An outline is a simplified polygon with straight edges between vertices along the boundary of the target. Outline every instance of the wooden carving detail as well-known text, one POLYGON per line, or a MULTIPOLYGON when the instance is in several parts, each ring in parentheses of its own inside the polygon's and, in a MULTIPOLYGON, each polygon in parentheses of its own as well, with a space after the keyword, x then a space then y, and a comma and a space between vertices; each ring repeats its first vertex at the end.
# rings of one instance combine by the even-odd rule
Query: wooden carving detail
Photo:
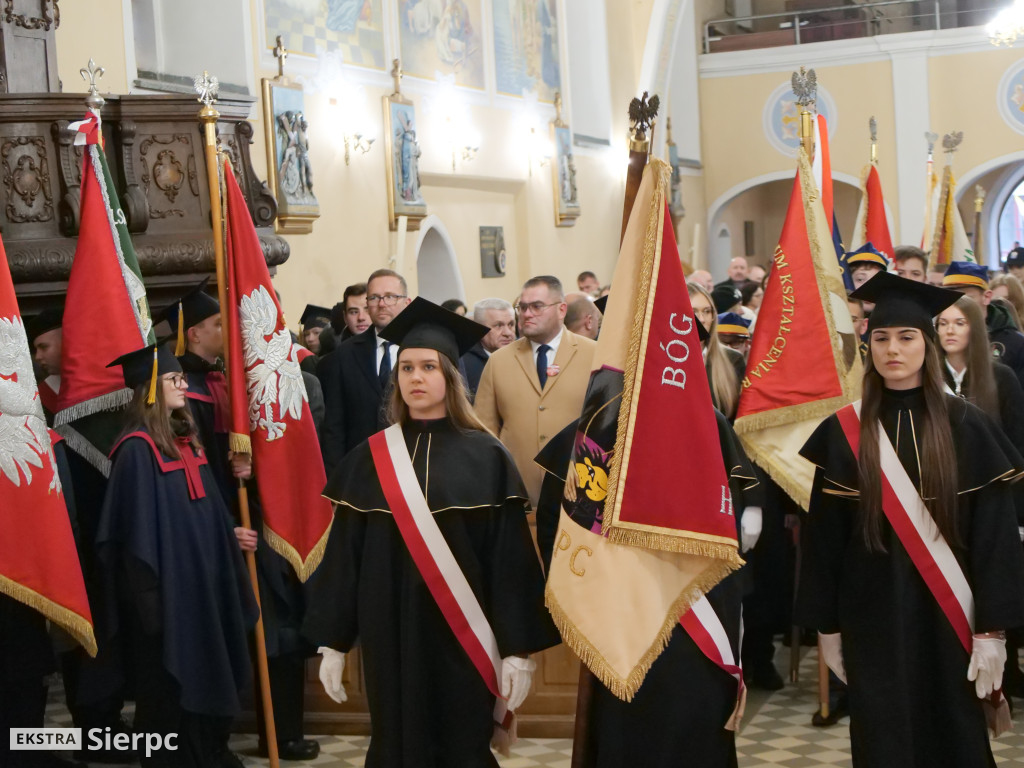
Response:
POLYGON ((3 18, 6 23, 12 23, 19 27, 30 30, 39 30, 50 31, 51 26, 55 29, 59 28, 60 20, 59 0, 43 0, 42 5, 41 16, 37 17, 26 14, 19 14, 14 12, 15 0, 4 0, 3 18), (52 12, 49 10, 52 2, 52 12))
POLYGON ((79 230, 81 170, 84 148, 73 144, 75 132, 68 130, 69 120, 58 120, 50 125, 57 155, 58 169, 58 177, 60 185, 60 198, 57 206, 58 214, 58 225, 61 234, 70 237, 76 236, 79 230))
POLYGON ((120 194, 121 204, 126 216, 129 232, 136 234, 145 232, 149 224, 150 212, 146 194, 141 185, 136 163, 136 143, 138 135, 138 125, 134 120, 126 119, 115 124, 114 129, 120 156, 120 194))
POLYGON ((0 158, 2 162, 3 180, 7 201, 5 212, 8 220, 14 223, 43 222, 51 220, 54 214, 45 140, 43 136, 23 136, 6 139, 0 146, 0 158))
MULTIPOLYGON (((150 216, 154 219, 162 219, 172 217, 186 217, 186 212, 180 208, 171 207, 159 208, 149 195, 152 186, 173 206, 187 179, 185 167, 178 158, 173 147, 178 144, 184 145, 186 155, 186 164, 193 153, 193 147, 190 136, 186 134, 175 134, 170 136, 158 135, 151 135, 142 141, 139 148, 142 159, 143 170, 139 180, 150 203, 150 216), (150 150, 154 149, 154 145, 159 145, 155 151, 155 158, 150 158, 150 150)), ((196 198, 195 187, 190 185, 189 190, 196 198)))

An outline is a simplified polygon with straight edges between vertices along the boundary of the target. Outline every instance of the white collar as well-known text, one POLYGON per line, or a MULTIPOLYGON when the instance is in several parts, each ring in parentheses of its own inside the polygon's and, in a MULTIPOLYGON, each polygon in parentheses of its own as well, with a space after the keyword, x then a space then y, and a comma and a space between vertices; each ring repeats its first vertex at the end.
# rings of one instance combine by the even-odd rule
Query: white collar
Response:
POLYGON ((966 365, 963 370, 959 372, 956 371, 947 358, 945 361, 946 366, 952 377, 955 385, 955 391, 952 393, 958 396, 962 396, 962 385, 968 369, 967 369, 966 365))
MULTIPOLYGON (((557 352, 560 342, 562 339, 565 329, 563 325, 556 336, 545 344, 551 350, 551 355, 549 362, 553 361, 554 356, 557 352)), ((539 347, 542 346, 540 343, 530 340, 532 354, 536 357, 539 347)))

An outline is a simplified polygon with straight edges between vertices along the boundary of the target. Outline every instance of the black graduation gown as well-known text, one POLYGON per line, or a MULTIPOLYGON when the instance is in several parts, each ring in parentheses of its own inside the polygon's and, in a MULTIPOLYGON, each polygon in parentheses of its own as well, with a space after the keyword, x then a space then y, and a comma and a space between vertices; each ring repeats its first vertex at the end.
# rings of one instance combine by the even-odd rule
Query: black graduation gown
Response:
MULTIPOLYGON (((800 453, 817 465, 809 513, 803 527, 803 558, 797 607, 797 623, 827 633, 841 632, 845 667, 849 683, 850 730, 853 766, 927 768, 943 766, 969 768, 994 765, 981 705, 966 675, 970 658, 885 517, 882 521, 883 553, 867 551, 858 527, 858 464, 835 415, 829 417, 814 432, 800 453)), ((958 528, 962 544, 953 549, 972 587, 975 603, 975 633, 1013 628, 1024 622, 1024 566, 1008 482, 1024 466, 1024 462, 988 416, 959 398, 947 396, 950 423, 958 461, 958 528)), ((918 451, 913 434, 920 435, 925 411, 921 389, 903 392, 883 391, 881 422, 913 482, 919 486, 918 451)))
MULTIPOLYGON (((594 758, 592 768, 675 768, 682 766, 721 768, 736 766, 735 733, 724 728, 736 705, 737 682, 707 658, 681 626, 676 626, 664 651, 657 658, 631 703, 623 702, 595 679, 591 702, 590 743, 587 750, 594 758)), ((549 565, 555 534, 550 523, 553 516, 556 525, 578 421, 573 423, 547 444, 535 460, 546 470, 537 510, 538 537, 543 558, 549 565), (541 537, 542 528, 551 534, 541 537)), ((727 419, 715 409, 721 447, 737 519, 745 506, 762 506, 761 492, 753 469, 727 419)), ((727 632, 735 658, 739 660, 741 600, 747 581, 743 569, 720 582, 707 596, 727 632)))
MULTIPOLYGON (((322 565, 309 581, 308 608, 303 630, 312 643, 347 652, 360 640, 372 731, 366 768, 468 768, 497 766, 489 747, 494 699, 441 613, 410 556, 387 505, 375 471, 368 442, 364 442, 347 455, 329 479, 324 495, 336 503, 335 519, 322 565)), ((526 520, 527 493, 506 449, 489 433, 459 431, 447 420, 408 423, 403 429, 419 482, 439 527, 490 622, 502 657, 534 653, 559 643, 559 636, 543 604, 543 578, 526 520)))
MULTIPOLYGON (((104 605, 107 612, 117 606, 116 622, 133 633, 132 644, 135 649, 160 646, 162 666, 180 688, 179 706, 182 711, 202 716, 231 717, 240 711, 239 694, 252 679, 246 637, 257 617, 257 609, 231 519, 206 463, 198 468, 202 497, 191 498, 185 470, 165 467, 173 460, 161 455, 141 436, 129 436, 115 449, 109 484, 99 524, 97 549, 105 585, 104 605)), ((148 691, 144 680, 139 680, 137 694, 140 708, 148 691)))

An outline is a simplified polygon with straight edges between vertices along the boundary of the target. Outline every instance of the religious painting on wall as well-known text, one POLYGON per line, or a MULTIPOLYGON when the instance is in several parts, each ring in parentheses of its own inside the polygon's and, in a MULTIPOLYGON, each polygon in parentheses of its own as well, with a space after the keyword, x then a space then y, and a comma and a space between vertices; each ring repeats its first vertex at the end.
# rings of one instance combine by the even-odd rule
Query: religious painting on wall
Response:
MULTIPOLYGON (((787 81, 776 88, 766 100, 762 115, 762 126, 766 137, 771 145, 779 152, 790 157, 796 157, 800 144, 799 127, 800 121, 797 97, 793 90, 791 82, 787 81)), ((837 110, 830 94, 819 83, 817 92, 816 111, 826 118, 830 138, 834 135, 837 123, 837 110)))
POLYGON ((493 18, 496 85, 499 93, 517 96, 536 91, 540 101, 553 102, 555 93, 561 90, 558 20, 558 0, 493 0, 493 18))
POLYGON ((573 152, 572 133, 569 127, 561 118, 561 97, 557 92, 555 95, 556 119, 551 123, 552 139, 554 150, 554 155, 551 163, 553 175, 556 226, 573 226, 581 213, 577 184, 577 174, 573 152))
POLYGON ((340 52, 346 64, 378 70, 386 69, 385 35, 383 17, 383 0, 263 0, 265 32, 264 38, 268 43, 280 35, 286 48, 294 54, 315 57, 323 53, 340 52))
POLYGON ((304 95, 301 87, 282 78, 268 79, 262 80, 269 183, 278 203, 278 213, 275 228, 276 232, 286 234, 309 234, 312 230, 313 222, 320 214, 318 201, 314 192, 314 178, 309 149, 310 130, 304 105, 304 95))
POLYGON ((398 216, 408 216, 408 229, 417 229, 420 220, 427 215, 427 207, 421 193, 419 171, 419 160, 421 153, 418 138, 418 125, 413 102, 396 92, 383 98, 384 116, 385 160, 387 179, 389 225, 391 230, 397 229, 398 216))
POLYGON ((483 90, 485 84, 482 30, 481 0, 399 0, 399 20, 401 57, 405 74, 433 80, 438 72, 445 77, 454 75, 455 84, 483 90))

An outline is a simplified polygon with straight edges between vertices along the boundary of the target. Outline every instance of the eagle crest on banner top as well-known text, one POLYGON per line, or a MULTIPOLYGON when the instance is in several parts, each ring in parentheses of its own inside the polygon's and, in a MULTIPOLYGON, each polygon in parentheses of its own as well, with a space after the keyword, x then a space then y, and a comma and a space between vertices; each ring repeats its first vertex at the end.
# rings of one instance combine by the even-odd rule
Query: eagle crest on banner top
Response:
POLYGON ((791 83, 793 92, 797 97, 797 104, 801 107, 812 111, 816 107, 817 93, 817 82, 816 73, 814 69, 807 70, 802 66, 799 71, 792 74, 791 83))
POLYGON ((297 354, 288 329, 280 322, 280 309, 265 287, 261 285, 240 300, 239 311, 249 406, 250 432, 262 427, 266 430, 268 442, 283 437, 287 426, 285 415, 296 421, 302 419, 303 403, 309 400, 302 377, 297 354))
POLYGON ((947 156, 947 163, 952 163, 952 155, 958 150, 959 146, 962 142, 964 135, 962 131, 955 131, 944 135, 942 139, 943 150, 947 156))
MULTIPOLYGON (((32 467, 44 469, 43 457, 48 455, 51 467, 55 465, 50 437, 36 389, 26 333, 21 318, 16 316, 12 318, 0 317, 0 475, 7 477, 16 487, 20 487, 22 473, 27 484, 33 483, 32 467)), ((58 475, 55 470, 49 487, 51 491, 62 492, 58 475)))

